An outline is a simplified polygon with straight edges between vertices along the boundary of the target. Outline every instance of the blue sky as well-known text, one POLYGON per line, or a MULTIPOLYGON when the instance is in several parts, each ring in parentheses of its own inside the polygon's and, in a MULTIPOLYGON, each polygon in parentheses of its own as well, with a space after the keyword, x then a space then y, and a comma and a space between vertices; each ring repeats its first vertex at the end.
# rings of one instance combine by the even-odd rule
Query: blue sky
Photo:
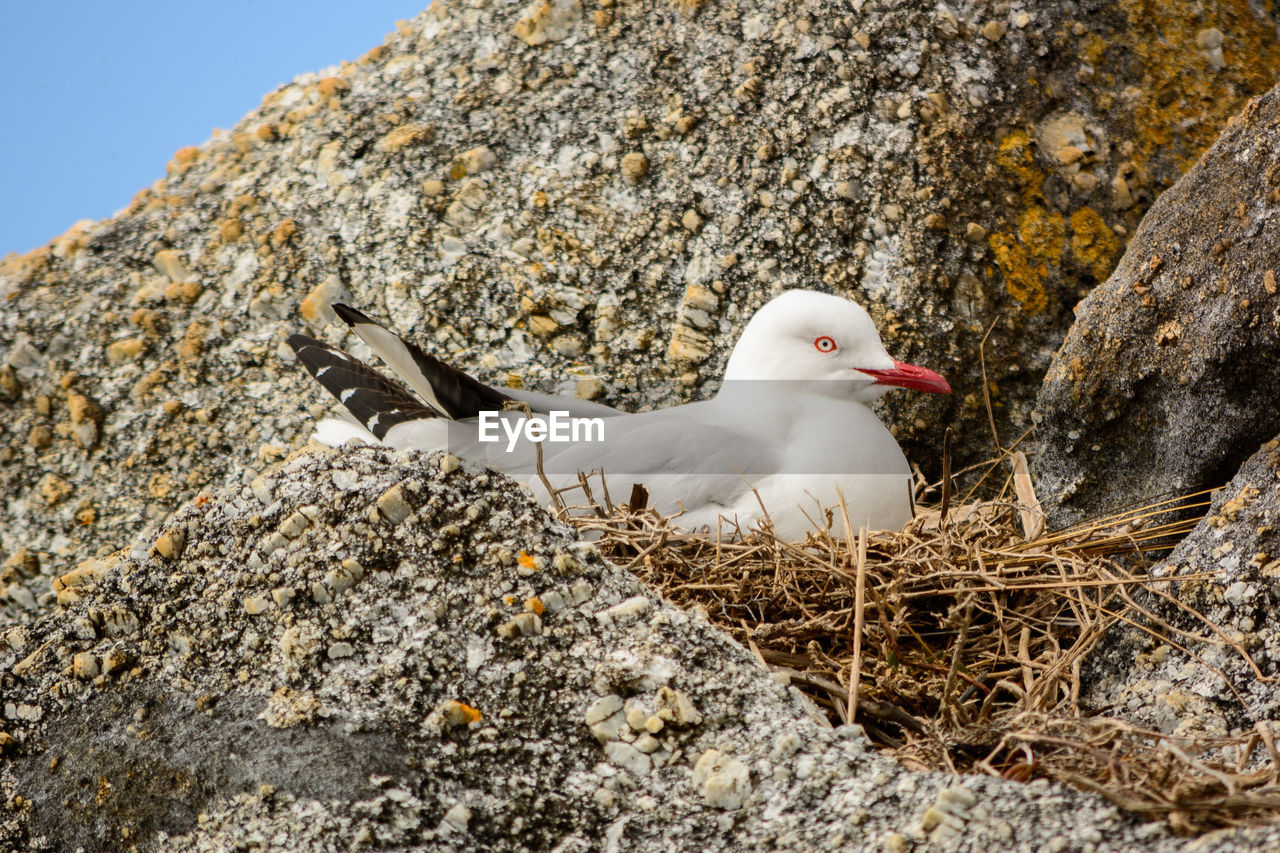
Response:
POLYGON ((164 175, 165 167, 175 150, 207 140, 215 127, 226 129, 258 105, 265 94, 299 74, 357 58, 382 41, 398 20, 411 18, 427 6, 429 0, 362 0, 358 2, 221 0, 202 4, 149 1, 51 3, 6 1, 0 2, 0 141, 0 254, 29 251, 55 238, 80 219, 104 219, 126 206, 135 193, 164 175))

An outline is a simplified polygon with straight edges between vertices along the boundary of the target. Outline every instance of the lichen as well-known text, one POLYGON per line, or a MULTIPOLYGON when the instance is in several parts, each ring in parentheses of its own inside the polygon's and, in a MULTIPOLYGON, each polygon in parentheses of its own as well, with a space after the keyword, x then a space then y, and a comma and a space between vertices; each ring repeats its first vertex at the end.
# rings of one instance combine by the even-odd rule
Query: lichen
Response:
POLYGON ((1139 99, 1133 112, 1137 133, 1134 140, 1140 162, 1171 153, 1181 172, 1187 170, 1214 140, 1248 97, 1264 92, 1273 85, 1280 60, 1274 21, 1252 9, 1248 0, 1220 0, 1213 12, 1198 4, 1165 3, 1152 0, 1121 0, 1119 5, 1129 21, 1123 48, 1143 64, 1143 84, 1134 90, 1139 99), (1220 68, 1196 40, 1201 33, 1214 28, 1229 36, 1221 46, 1224 63, 1220 68))
POLYGON ((1072 254, 1075 260, 1082 265, 1088 267, 1097 281, 1102 282, 1110 275, 1117 257, 1122 248, 1121 240, 1093 208, 1086 206, 1075 211, 1071 216, 1069 221, 1072 233, 1071 242, 1072 254))

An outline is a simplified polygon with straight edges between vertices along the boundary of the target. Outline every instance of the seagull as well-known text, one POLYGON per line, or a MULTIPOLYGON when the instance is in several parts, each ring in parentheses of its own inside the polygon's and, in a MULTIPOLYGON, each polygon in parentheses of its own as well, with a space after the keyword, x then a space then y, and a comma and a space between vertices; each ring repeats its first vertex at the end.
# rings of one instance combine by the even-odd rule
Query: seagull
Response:
POLYGON ((950 393, 949 383, 934 371, 898 361, 888 354, 868 313, 856 303, 834 295, 799 289, 780 293, 751 316, 729 358, 720 389, 712 399, 639 413, 626 413, 593 401, 482 384, 342 303, 331 308, 400 379, 395 381, 341 350, 301 333, 286 340, 309 373, 346 408, 355 421, 329 419, 318 424, 315 438, 335 447, 354 439, 404 449, 444 450, 500 470, 529 485, 541 500, 550 500, 551 492, 578 484, 582 473, 601 471, 608 494, 629 496, 638 484, 652 497, 652 506, 689 530, 717 532, 724 523, 746 529, 766 519, 776 537, 795 542, 830 524, 829 511, 843 503, 852 529, 899 529, 915 515, 911 471, 901 448, 869 406, 895 387, 933 393, 950 393))

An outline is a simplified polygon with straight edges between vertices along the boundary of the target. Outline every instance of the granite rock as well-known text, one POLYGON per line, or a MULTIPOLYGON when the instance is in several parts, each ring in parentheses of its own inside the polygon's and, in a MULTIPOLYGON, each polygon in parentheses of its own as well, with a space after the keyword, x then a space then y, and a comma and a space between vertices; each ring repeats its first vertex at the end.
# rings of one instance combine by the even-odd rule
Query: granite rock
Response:
POLYGON ((1177 736, 1208 737, 1248 734, 1255 725, 1280 722, 1280 693, 1275 684, 1280 672, 1280 635, 1274 615, 1280 610, 1280 439, 1272 439, 1254 454, 1226 487, 1217 492, 1205 518, 1151 574, 1166 580, 1153 588, 1164 595, 1138 594, 1140 602, 1179 634, 1155 624, 1163 640, 1130 626, 1117 625, 1091 659, 1087 669, 1087 701, 1097 707, 1104 705, 1138 725, 1177 736))
POLYGON ((301 442, 329 405, 281 345, 300 325, 335 343, 346 333, 326 305, 343 298, 487 380, 583 394, 635 409, 710 395, 730 346, 749 313, 783 287, 826 288, 866 304, 896 356, 940 370, 958 390, 952 398, 901 393, 886 401, 885 414, 915 462, 933 471, 943 425, 958 426, 957 462, 989 455, 978 343, 994 322, 986 352, 988 390, 1005 441, 1024 430, 1043 373, 1069 322, 1069 308, 1109 271, 1149 203, 1198 156, 1247 97, 1270 86, 1280 62, 1274 17, 1240 0, 1155 5, 1127 0, 1018 7, 990 2, 633 3, 441 2, 397 28, 360 60, 301 77, 275 91, 231 130, 176 153, 166 174, 113 219, 79 225, 39 250, 0 261, 0 558, 27 550, 39 564, 0 604, 0 623, 16 625, 54 604, 48 581, 129 542, 199 493, 248 481, 301 442))
POLYGON ((1274 143, 1280 131, 1280 91, 1280 87, 1251 102, 1201 160, 1151 208, 1112 277, 1076 307, 1076 320, 1049 368, 1036 408, 1038 452, 1034 462, 1038 493, 1052 523, 1061 524, 1225 483, 1260 444, 1280 430, 1280 149, 1274 143))
POLYGON ((874 752, 857 727, 829 728, 811 705, 701 616, 673 608, 551 520, 514 482, 445 457, 367 449, 304 450, 250 486, 230 487, 177 511, 165 526, 185 532, 185 548, 166 556, 148 539, 81 570, 57 611, 7 635, 0 647, 4 758, 0 763, 0 849, 136 851, 399 849, 575 850, 768 849, 1044 849, 1081 850, 1173 849, 1181 844, 1159 824, 1137 824, 1100 799, 1052 785, 911 772, 874 752), (410 513, 387 516, 382 498, 397 491, 410 513))

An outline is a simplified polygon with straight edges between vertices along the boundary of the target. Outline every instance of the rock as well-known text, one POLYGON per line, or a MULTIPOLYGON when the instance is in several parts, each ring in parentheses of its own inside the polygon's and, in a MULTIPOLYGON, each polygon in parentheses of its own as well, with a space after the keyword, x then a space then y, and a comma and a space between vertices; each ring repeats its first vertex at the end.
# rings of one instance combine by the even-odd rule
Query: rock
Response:
POLYGON ((1151 574, 1171 581, 1160 588, 1172 598, 1141 596, 1142 603, 1164 621, 1187 633, 1175 636, 1186 652, 1159 642, 1146 633, 1127 626, 1115 628, 1086 668, 1086 701, 1096 706, 1105 705, 1137 725, 1178 736, 1215 736, 1252 728, 1258 722, 1280 723, 1280 697, 1271 681, 1262 679, 1240 652, 1243 648, 1266 678, 1280 671, 1280 634, 1274 617, 1280 605, 1280 439, 1268 441, 1215 496, 1206 517, 1151 574), (1209 579, 1176 583, 1177 577, 1208 573, 1209 579), (1224 633, 1211 632, 1192 612, 1201 614, 1224 633), (1209 642, 1189 640, 1194 636, 1209 637, 1209 642))
POLYGON ((751 792, 750 776, 748 767, 737 759, 714 749, 708 749, 697 761, 692 772, 693 786, 702 793, 708 806, 726 810, 740 809, 751 792))
MULTIPOLYGON (((1028 426, 1032 400, 1080 295, 1107 276, 1150 203, 1207 147, 1246 98, 1270 87, 1280 63, 1274 22, 1226 3, 1036 7, 1033 14, 983 3, 801 4, 599 4, 587 21, 580 0, 523 3, 435 3, 359 61, 282 86, 230 131, 175 154, 168 173, 114 218, 77 227, 41 250, 0 260, 0 494, 0 554, 31 553, 0 599, 0 849, 434 848, 815 849, 842 844, 951 849, 1174 849, 1163 827, 1137 827, 1101 801, 1052 786, 964 780, 974 806, 949 776, 911 774, 869 751, 856 730, 818 728, 802 703, 734 643, 599 560, 503 480, 463 462, 362 450, 298 452, 329 405, 281 344, 291 330, 343 341, 327 304, 345 298, 489 382, 552 390, 583 380, 583 394, 638 410, 710 395, 743 320, 781 287, 823 287, 868 305, 895 355, 945 372, 959 392, 949 400, 893 395, 883 407, 914 461, 932 469, 942 425, 957 424, 956 467, 990 455, 977 346, 989 329, 986 365, 997 424, 1006 440, 1028 426), (694 765, 714 749, 725 761, 694 786, 694 765), (623 704, 591 725, 586 710, 609 695, 623 704)), ((1241 573, 1218 590, 1242 632, 1252 603, 1271 595, 1261 579, 1241 573)), ((1214 243, 1228 267, 1253 240, 1243 222, 1271 205, 1270 195, 1219 222, 1237 243, 1214 243)), ((1255 282, 1242 318, 1276 295, 1270 268, 1255 282)), ((1242 850, 1276 848, 1274 829, 1231 835, 1242 850)), ((1199 332, 1184 325, 1151 328, 1169 348, 1199 332)))
POLYGON ((648 173, 649 165, 648 161, 644 154, 639 152, 632 152, 623 156, 621 163, 622 173, 629 181, 637 182, 648 173))
MULTIPOLYGON (((575 0, 434 5, 339 71, 304 75, 275 91, 232 129, 175 155, 170 172, 114 218, 78 227, 42 250, 0 260, 0 394, 7 415, 0 423, 0 552, 27 547, 66 567, 139 538, 187 499, 261 474, 258 447, 300 448, 329 403, 281 344, 298 329, 338 342, 346 332, 326 306, 340 298, 407 333, 429 351, 493 382, 553 392, 579 367, 602 380, 599 401, 640 411, 713 394, 729 350, 747 315, 782 287, 818 287, 856 298, 871 309, 893 355, 946 374, 955 396, 892 394, 881 407, 912 460, 936 476, 942 427, 956 426, 955 467, 991 456, 977 345, 991 327, 985 358, 996 422, 1006 443, 1028 427, 1033 398, 1080 294, 1106 277, 1150 202, 1209 144, 1247 97, 1269 88, 1280 66, 1275 26, 1225 0, 1145 7, 1105 0, 1085 18, 1067 7, 999 10, 987 2, 870 4, 838 11, 811 0, 783 10, 748 0, 731 9, 693 2, 589 7, 575 0), (102 410, 64 434, 66 392, 90 395, 102 410), (579 312, 562 311, 550 294, 570 287, 590 295, 579 312), (681 304, 693 285, 716 288, 713 311, 681 304), (40 492, 46 474, 65 480, 76 501, 40 492), (79 499, 94 501, 94 523, 74 519, 79 499), (1005 27, 997 42, 981 34, 988 23, 1005 27)), ((0 602, 0 627, 25 622, 26 612, 0 602)))
MULTIPOLYGON (((231 485, 183 508, 165 526, 199 532, 170 560, 140 544, 101 569, 79 599, 29 625, 21 642, 0 644, 5 759, 0 764, 0 849, 195 851, 226 850, 247 839, 285 839, 267 848, 314 851, 377 844, 392 849, 439 849, 460 832, 479 850, 588 849, 609 833, 623 833, 627 850, 759 849, 787 836, 797 849, 822 849, 836 838, 916 837, 925 814, 939 850, 1075 847, 1105 837, 1112 848, 1173 849, 1167 828, 1136 825, 1102 800, 1048 784, 1024 785, 992 778, 913 773, 872 751, 857 727, 823 728, 808 715, 808 705, 702 617, 675 609, 550 519, 517 485, 468 463, 447 473, 436 456, 359 447, 300 453, 263 476, 280 503, 265 511, 251 489, 231 485), (245 611, 245 596, 266 600, 276 583, 302 589, 324 577, 341 554, 363 568, 364 579, 330 602, 294 598, 288 610, 245 611), (553 587, 572 605, 545 615, 541 633, 498 637, 493 626, 553 587), (302 513, 312 520, 253 569, 252 558, 279 523, 302 513), (83 629, 94 613, 134 613, 137 628, 116 636, 83 629), (406 518, 392 526, 368 509, 405 481, 406 518), (520 552, 572 571, 523 575, 502 555, 520 552), (354 488, 340 489, 327 474, 336 466, 357 474, 354 488), (460 526, 459 537, 444 542, 435 533, 446 522, 460 526), (619 607, 642 618, 596 618, 619 607)), ((1252 838, 1258 850, 1278 837, 1257 829, 1252 838)))
POLYGON ((1280 87, 1253 101, 1192 170, 1155 202, 1111 278, 1076 307, 1076 320, 1052 362, 1037 403, 1039 451, 1034 460, 1038 496, 1056 525, 1224 483, 1259 445, 1280 430, 1280 300, 1273 281, 1280 268, 1280 150, 1274 143, 1280 128, 1280 87))
POLYGON ((514 32, 522 41, 531 46, 538 46, 547 42, 564 40, 582 17, 582 6, 580 0, 535 0, 526 13, 515 25, 514 32))

